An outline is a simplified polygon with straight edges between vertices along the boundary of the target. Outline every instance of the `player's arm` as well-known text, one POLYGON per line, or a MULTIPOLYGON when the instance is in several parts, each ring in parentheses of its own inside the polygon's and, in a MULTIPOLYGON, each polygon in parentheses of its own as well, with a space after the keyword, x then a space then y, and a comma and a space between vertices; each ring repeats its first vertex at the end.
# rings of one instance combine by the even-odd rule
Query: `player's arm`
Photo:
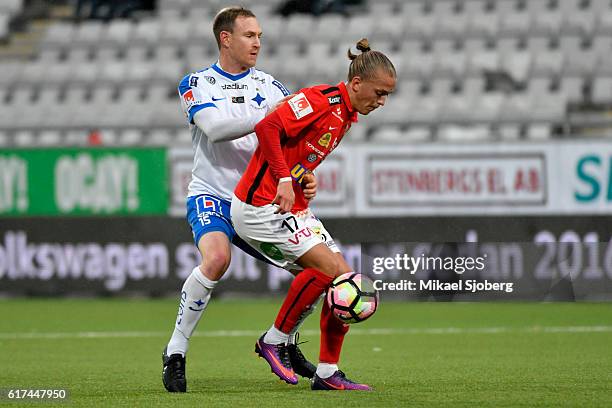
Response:
POLYGON ((277 212, 283 214, 291 210, 295 201, 295 195, 292 184, 292 179, 289 168, 284 157, 281 146, 281 138, 284 133, 283 123, 276 109, 268 115, 255 126, 255 130, 259 143, 259 147, 264 157, 268 163, 271 173, 278 181, 277 194, 272 203, 280 205, 277 212))
POLYGON ((197 111, 193 118, 194 124, 206 134, 209 140, 215 143, 220 142, 234 140, 252 133, 258 121, 257 117, 253 115, 247 115, 240 118, 228 118, 223 116, 219 109, 213 106, 197 111))

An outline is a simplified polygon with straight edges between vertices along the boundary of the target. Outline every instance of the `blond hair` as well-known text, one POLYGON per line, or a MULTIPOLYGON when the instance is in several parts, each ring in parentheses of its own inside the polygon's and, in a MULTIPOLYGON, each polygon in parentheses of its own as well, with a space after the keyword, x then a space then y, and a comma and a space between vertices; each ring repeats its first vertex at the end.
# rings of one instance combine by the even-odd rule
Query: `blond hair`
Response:
POLYGON ((349 81, 355 77, 358 76, 364 80, 371 79, 376 75, 378 70, 381 69, 386 73, 395 78, 397 76, 395 68, 393 64, 386 55, 379 51, 375 51, 370 48, 369 41, 365 38, 363 38, 357 42, 356 47, 362 53, 357 55, 353 54, 349 48, 348 53, 348 57, 351 61, 349 68, 348 77, 349 81))

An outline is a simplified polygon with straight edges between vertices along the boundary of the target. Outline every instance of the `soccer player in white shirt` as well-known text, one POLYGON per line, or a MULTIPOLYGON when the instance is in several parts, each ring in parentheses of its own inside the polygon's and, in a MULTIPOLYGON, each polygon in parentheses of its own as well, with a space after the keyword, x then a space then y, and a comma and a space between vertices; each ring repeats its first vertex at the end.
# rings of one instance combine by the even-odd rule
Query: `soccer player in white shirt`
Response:
MULTIPOLYGON (((229 266, 231 255, 230 242, 259 259, 265 259, 241 239, 235 232, 230 219, 230 207, 233 191, 257 146, 257 139, 254 132, 255 125, 282 100, 289 95, 287 89, 270 75, 254 68, 260 48, 261 29, 253 13, 241 7, 228 7, 220 11, 214 19, 213 31, 219 47, 219 60, 210 67, 184 77, 178 88, 183 109, 189 121, 193 141, 194 159, 191 181, 188 188, 187 217, 192 229, 194 241, 202 256, 202 263, 194 268, 182 287, 178 314, 173 334, 162 355, 163 367, 162 377, 165 388, 171 392, 186 392, 185 359, 189 339, 195 329, 217 283, 229 266)), ((292 364, 303 367, 301 375, 312 377, 316 368, 306 360, 295 343, 295 336, 290 340, 292 364)), ((307 198, 313 198, 316 192, 316 181, 311 174, 304 185, 307 198)))

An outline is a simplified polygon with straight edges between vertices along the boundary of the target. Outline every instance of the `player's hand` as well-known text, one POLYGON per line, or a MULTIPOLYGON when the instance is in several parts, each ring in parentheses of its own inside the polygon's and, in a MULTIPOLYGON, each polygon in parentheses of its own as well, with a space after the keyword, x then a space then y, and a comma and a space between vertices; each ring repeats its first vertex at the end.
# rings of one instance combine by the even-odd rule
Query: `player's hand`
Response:
POLYGON ((274 105, 266 112, 266 116, 273 112, 274 111, 282 104, 294 96, 295 96, 295 94, 291 94, 287 96, 286 96, 280 100, 274 105))
POLYGON ((292 181, 285 181, 279 183, 277 189, 277 193, 275 198, 271 204, 278 204, 279 207, 275 213, 286 214, 284 213, 290 212, 293 207, 295 200, 295 194, 293 190, 292 181))
POLYGON ((303 177, 301 185, 302 185, 304 196, 306 200, 311 201, 316 196, 317 190, 317 180, 314 173, 308 172, 303 177))

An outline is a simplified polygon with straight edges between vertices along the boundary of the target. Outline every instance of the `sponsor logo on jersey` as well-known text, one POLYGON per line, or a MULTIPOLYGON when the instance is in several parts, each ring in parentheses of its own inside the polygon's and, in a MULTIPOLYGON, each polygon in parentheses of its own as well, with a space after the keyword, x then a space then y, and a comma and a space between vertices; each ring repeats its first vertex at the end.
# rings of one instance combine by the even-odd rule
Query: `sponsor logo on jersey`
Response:
POLYGON ((307 98, 303 93, 299 93, 288 101, 289 105, 293 111, 296 117, 296 119, 300 119, 310 114, 314 111, 307 98))
POLYGON ((329 133, 326 133, 319 138, 318 143, 321 146, 326 148, 328 147, 331 140, 331 138, 332 134, 328 132, 329 133))
POLYGON ((204 76, 204 77, 209 84, 214 85, 216 82, 215 78, 210 76, 204 76))
POLYGON ((269 243, 261 243, 260 246, 261 251, 267 256, 272 259, 278 261, 280 261, 284 259, 284 257, 281 251, 278 247, 273 244, 269 243))
POLYGON ((340 122, 344 123, 344 120, 341 115, 341 112, 331 112, 333 116, 337 118, 337 119, 341 121, 340 122))
POLYGON ((312 153, 308 155, 307 160, 312 163, 316 161, 318 156, 316 154, 312 153))
POLYGON ((340 104, 341 102, 341 97, 338 95, 334 96, 328 97, 329 104, 332 105, 340 104))
POLYGON ((300 242, 302 237, 303 238, 307 238, 311 237, 313 233, 311 229, 309 227, 305 227, 294 234, 294 237, 289 239, 288 241, 293 244, 297 246, 300 242))
POLYGON ((297 163, 291 170, 291 175, 293 179, 299 182, 301 182, 307 170, 304 166, 299 163, 297 163))
POLYGON ((232 83, 234 84, 227 84, 220 86, 225 90, 239 90, 248 89, 248 85, 244 84, 232 83))
POLYGON ((322 151, 315 146, 309 142, 306 142, 307 147, 315 151, 322 159, 326 154, 326 153, 322 151))
POLYGON ((190 89, 183 94, 182 97, 187 107, 188 108, 189 108, 196 103, 195 99, 193 95, 193 91, 190 89))
POLYGON ((212 98, 211 98, 213 102, 219 101, 225 99, 225 97, 219 98, 217 98, 213 96, 212 98))
POLYGON ((263 84, 265 83, 265 78, 260 78, 257 76, 251 76, 251 79, 255 81, 257 81, 263 84))
POLYGON ((245 103, 245 99, 244 96, 240 96, 236 97, 232 97, 232 103, 245 103))

